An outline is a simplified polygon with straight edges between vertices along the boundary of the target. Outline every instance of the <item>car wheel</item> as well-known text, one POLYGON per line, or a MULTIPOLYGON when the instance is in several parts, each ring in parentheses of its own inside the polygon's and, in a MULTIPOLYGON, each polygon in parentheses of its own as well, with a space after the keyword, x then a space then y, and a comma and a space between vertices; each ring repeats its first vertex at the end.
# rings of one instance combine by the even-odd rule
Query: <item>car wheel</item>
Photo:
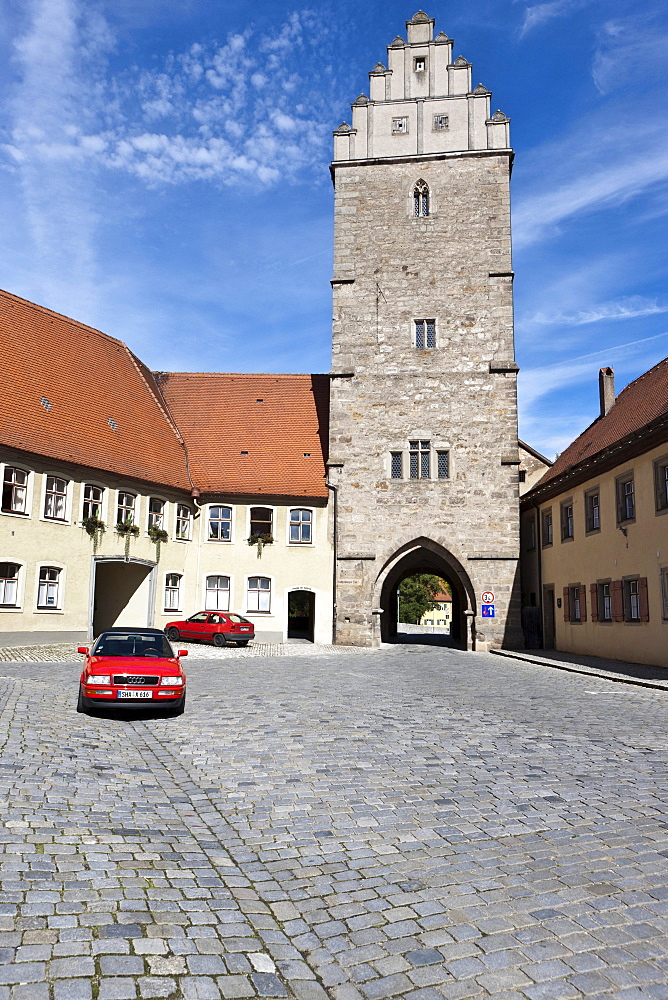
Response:
POLYGON ((88 714, 88 707, 87 700, 83 695, 82 690, 80 686, 76 708, 77 713, 88 714))
POLYGON ((167 717, 177 717, 183 715, 185 710, 186 698, 185 693, 178 703, 174 706, 169 708, 166 713, 167 717))
POLYGON ((216 633, 213 637, 213 644, 218 647, 222 647, 227 645, 227 641, 223 633, 216 633))
POLYGON ((167 630, 167 636, 169 640, 175 641, 179 640, 180 636, 179 629, 172 627, 167 630))

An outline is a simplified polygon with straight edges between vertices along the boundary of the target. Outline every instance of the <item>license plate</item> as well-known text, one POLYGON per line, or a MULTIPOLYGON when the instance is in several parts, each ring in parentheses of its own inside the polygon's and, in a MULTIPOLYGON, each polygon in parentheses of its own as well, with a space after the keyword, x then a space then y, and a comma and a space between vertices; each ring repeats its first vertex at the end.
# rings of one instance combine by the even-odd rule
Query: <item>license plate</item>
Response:
POLYGON ((242 626, 240 629, 240 631, 250 631, 250 627, 248 626, 242 626))
POLYGON ((117 692, 117 698, 122 699, 152 699, 152 690, 122 690, 117 692))

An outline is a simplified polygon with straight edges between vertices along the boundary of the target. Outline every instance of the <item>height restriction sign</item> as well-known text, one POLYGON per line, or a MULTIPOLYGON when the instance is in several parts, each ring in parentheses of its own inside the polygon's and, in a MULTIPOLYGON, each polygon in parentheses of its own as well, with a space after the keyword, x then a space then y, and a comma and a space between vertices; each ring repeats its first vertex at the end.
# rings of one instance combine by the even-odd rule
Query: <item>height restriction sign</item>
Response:
POLYGON ((490 604, 494 603, 494 593, 489 591, 482 594, 482 604, 490 604))

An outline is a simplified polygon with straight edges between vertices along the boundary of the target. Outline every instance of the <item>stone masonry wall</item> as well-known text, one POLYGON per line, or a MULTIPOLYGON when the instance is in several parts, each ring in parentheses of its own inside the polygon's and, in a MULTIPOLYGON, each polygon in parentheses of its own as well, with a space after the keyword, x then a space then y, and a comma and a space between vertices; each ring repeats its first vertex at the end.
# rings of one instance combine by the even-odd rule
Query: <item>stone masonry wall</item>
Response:
POLYGON ((378 643, 377 611, 381 585, 394 553, 419 537, 445 549, 462 568, 469 610, 478 616, 481 591, 492 589, 496 596, 496 619, 475 619, 480 644, 517 640, 516 574, 518 550, 518 465, 516 389, 513 343, 509 186, 509 154, 472 153, 441 158, 334 165, 336 191, 333 354, 330 429, 330 480, 338 487, 337 642, 368 645, 378 643), (408 440, 429 440, 433 449, 450 451, 450 479, 391 479, 390 452, 404 452, 404 477, 408 476, 408 440), (414 319, 437 319, 437 347, 432 350, 417 350, 413 338, 414 319), (414 219, 412 193, 419 177, 430 185, 430 217, 414 219))

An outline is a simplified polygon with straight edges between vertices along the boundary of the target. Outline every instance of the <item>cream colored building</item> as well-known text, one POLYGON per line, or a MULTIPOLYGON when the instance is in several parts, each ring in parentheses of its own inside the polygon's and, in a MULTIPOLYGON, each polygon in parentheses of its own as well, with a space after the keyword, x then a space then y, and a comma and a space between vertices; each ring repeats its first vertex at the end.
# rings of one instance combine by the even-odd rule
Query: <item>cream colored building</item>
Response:
POLYGON ((612 369, 603 369, 600 374, 601 415, 564 453, 522 500, 522 585, 524 606, 540 608, 544 648, 668 666, 668 358, 623 389, 615 400, 612 369))
POLYGON ((117 623, 163 626, 204 609, 236 611, 251 620, 260 641, 285 641, 298 608, 300 631, 315 642, 331 642, 333 557, 321 430, 329 385, 325 376, 154 375, 119 341, 6 293, 0 293, 0 327, 6 350, 0 378, 0 482, 0 642, 82 641, 117 623), (49 356, 51 364, 37 367, 30 359, 49 356), (274 428, 290 426, 278 440, 274 428))
POLYGON ((438 595, 435 599, 437 603, 436 607, 425 612, 420 620, 420 624, 426 626, 432 626, 450 629, 452 618, 452 595, 443 593, 438 595))

